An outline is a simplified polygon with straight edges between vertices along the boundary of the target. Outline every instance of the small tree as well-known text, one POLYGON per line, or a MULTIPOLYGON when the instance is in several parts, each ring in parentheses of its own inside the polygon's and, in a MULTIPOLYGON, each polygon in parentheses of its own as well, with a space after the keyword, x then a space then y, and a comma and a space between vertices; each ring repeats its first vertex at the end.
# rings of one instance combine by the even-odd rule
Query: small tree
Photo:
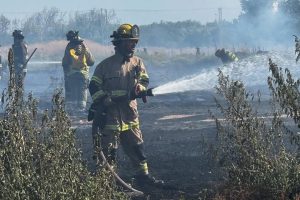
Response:
POLYGON ((56 8, 52 8, 48 9, 45 8, 40 12, 35 13, 24 21, 21 29, 23 30, 29 40, 46 41, 54 40, 55 39, 62 38, 66 29, 65 16, 65 14, 60 11, 60 10, 56 8))
POLYGON ((287 73, 288 78, 284 79, 282 74, 279 69, 274 66, 274 63, 270 62, 270 68, 273 78, 269 78, 269 84, 274 98, 270 107, 273 111, 270 121, 260 117, 254 105, 259 105, 260 97, 247 92, 242 82, 231 80, 220 71, 219 74, 219 83, 217 87, 218 94, 224 97, 224 101, 221 102, 217 100, 217 104, 223 116, 224 120, 220 120, 215 117, 218 133, 218 141, 217 145, 219 162, 227 175, 225 185, 221 193, 228 198, 233 199, 293 199, 299 193, 300 183, 299 153, 295 147, 299 147, 299 143, 288 143, 287 141, 294 141, 295 134, 288 134, 292 132, 287 130, 285 124, 281 116, 284 111, 298 123, 299 109, 297 99, 298 94, 297 89, 300 84, 294 82, 290 73, 287 73), (276 106, 278 100, 280 107, 276 106))
POLYGON ((68 24, 68 28, 71 29, 79 30, 81 35, 85 37, 102 43, 106 43, 110 40, 109 35, 111 35, 113 31, 116 27, 117 26, 112 24, 116 23, 116 15, 114 11, 115 10, 97 9, 93 9, 91 10, 86 12, 80 13, 82 12, 77 12, 72 16, 70 16, 70 19, 68 24))
MULTIPOLYGON (((38 109, 38 102, 30 93, 27 99, 23 98, 23 94, 22 89, 16 86, 13 74, 11 72, 7 94, 2 96, 1 101, 6 105, 4 117, 0 119, 0 199, 96 199, 106 199, 110 200, 121 199, 129 199, 124 193, 118 191, 112 174, 104 169, 99 170, 95 175, 91 174, 83 162, 80 151, 77 147, 75 137, 75 131, 71 126, 71 122, 64 108, 64 99, 62 96, 62 90, 56 91, 52 99, 52 109, 40 113, 38 109)), ((10 72, 14 69, 12 62, 9 62, 10 72)), ((9 61, 12 61, 12 54, 10 53, 9 61)))
POLYGON ((3 41, 6 41, 10 39, 10 35, 9 31, 10 25, 11 24, 10 20, 3 15, 1 15, 0 18, 0 37, 3 43, 3 41))

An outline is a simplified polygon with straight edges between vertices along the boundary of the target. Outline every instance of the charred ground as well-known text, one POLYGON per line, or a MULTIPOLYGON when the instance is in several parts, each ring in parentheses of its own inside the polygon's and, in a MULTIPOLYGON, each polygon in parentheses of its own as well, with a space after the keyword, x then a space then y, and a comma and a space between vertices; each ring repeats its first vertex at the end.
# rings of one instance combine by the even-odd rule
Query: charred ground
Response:
MULTIPOLYGON (((155 177, 163 179, 175 188, 168 190, 162 190, 153 188, 149 188, 150 199, 177 199, 181 196, 190 199, 197 199, 201 189, 212 187, 220 181, 220 177, 216 168, 216 164, 207 153, 216 136, 216 130, 214 121, 210 119, 208 110, 215 107, 212 94, 209 92, 188 92, 180 94, 172 94, 153 97, 146 105, 140 102, 140 113, 141 127, 144 138, 146 151, 149 162, 150 171, 155 177)), ((93 168, 92 153, 91 125, 87 125, 81 126, 78 122, 77 127, 78 140, 89 165, 93 168)), ((120 147, 119 157, 119 173, 126 181, 130 182, 134 174, 132 172, 129 159, 125 156, 120 147)), ((85 122, 81 121, 82 125, 85 122)))

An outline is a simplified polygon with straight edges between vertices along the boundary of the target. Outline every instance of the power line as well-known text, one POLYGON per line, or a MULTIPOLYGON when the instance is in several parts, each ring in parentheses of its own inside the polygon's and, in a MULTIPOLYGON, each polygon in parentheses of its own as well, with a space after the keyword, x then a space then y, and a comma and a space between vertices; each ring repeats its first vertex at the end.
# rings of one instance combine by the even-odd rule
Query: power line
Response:
MULTIPOLYGON (((108 10, 120 12, 190 12, 208 10, 216 10, 220 7, 204 7, 202 8, 183 9, 107 9, 103 8, 104 10, 108 10)), ((2 14, 30 14, 38 12, 41 12, 42 10, 38 11, 1 11, 2 14)), ((85 10, 65 10, 60 12, 88 12, 94 9, 87 9, 85 10)), ((239 7, 222 7, 223 10, 241 10, 241 8, 239 7)))

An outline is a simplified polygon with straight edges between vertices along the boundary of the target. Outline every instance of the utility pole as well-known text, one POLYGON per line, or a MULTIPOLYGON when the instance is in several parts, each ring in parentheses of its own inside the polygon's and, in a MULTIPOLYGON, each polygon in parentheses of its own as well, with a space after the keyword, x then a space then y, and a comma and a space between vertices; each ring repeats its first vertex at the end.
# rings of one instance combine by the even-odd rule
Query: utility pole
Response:
POLYGON ((223 19, 222 18, 222 8, 218 8, 219 19, 218 23, 219 21, 219 24, 222 23, 223 19))
POLYGON ((218 20, 219 34, 219 43, 221 48, 223 48, 223 35, 222 31, 223 33, 222 28, 223 23, 222 14, 222 8, 220 8, 222 7, 218 8, 218 12, 219 16, 218 20))

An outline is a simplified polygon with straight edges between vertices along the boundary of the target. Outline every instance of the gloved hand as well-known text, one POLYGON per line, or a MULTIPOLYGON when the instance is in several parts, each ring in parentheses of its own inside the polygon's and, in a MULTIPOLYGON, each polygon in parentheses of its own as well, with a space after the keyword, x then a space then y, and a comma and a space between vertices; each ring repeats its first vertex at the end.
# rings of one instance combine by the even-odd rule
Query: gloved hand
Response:
POLYGON ((135 88, 135 98, 142 98, 143 102, 146 103, 147 101, 147 96, 146 98, 147 94, 146 96, 147 92, 147 88, 140 84, 137 84, 135 88))
POLYGON ((109 96, 105 97, 105 99, 103 101, 104 106, 110 106, 115 105, 115 103, 110 96, 109 96))
POLYGON ((75 54, 78 56, 82 54, 82 46, 81 45, 77 45, 75 48, 75 54))
POLYGON ((75 54, 78 56, 84 54, 84 53, 86 50, 86 48, 84 44, 82 43, 78 45, 75 47, 75 54))
POLYGON ((130 99, 133 100, 137 98, 141 98, 142 97, 142 93, 148 90, 144 87, 144 86, 140 84, 136 84, 132 89, 130 92, 130 99))
POLYGON ((147 88, 140 84, 137 84, 135 88, 135 94, 136 96, 140 96, 141 94, 142 93, 146 91, 147 89, 147 88))

